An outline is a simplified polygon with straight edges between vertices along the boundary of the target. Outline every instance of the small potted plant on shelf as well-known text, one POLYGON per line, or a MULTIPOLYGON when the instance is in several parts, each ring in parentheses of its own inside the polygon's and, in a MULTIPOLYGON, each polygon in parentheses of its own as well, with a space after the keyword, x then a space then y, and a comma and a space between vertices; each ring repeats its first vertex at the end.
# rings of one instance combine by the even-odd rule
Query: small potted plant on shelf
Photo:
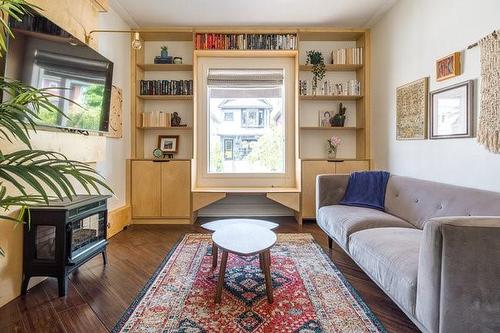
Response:
POLYGON ((338 113, 333 116, 330 120, 331 126, 334 127, 344 127, 346 118, 346 108, 341 102, 339 105, 339 109, 338 113))
POLYGON ((327 140, 328 146, 327 150, 328 154, 328 159, 335 159, 337 154, 338 148, 342 141, 339 137, 333 136, 331 138, 327 140))
POLYGON ((319 82, 325 77, 326 67, 324 62, 324 58, 321 52, 316 50, 312 50, 307 52, 307 58, 306 65, 312 64, 312 75, 313 73, 312 84, 313 94, 316 95, 317 87, 319 82))
POLYGON ((166 59, 168 56, 168 47, 164 45, 161 48, 161 50, 160 57, 166 59))

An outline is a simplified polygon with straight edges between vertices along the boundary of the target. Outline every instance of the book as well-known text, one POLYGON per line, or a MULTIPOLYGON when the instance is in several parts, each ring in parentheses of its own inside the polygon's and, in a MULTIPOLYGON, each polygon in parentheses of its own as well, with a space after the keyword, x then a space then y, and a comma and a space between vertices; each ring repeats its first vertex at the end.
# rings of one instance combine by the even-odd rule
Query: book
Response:
POLYGON ((225 34, 203 33, 197 33, 195 37, 195 47, 199 50, 295 50, 297 47, 297 38, 296 34, 225 34))
POLYGON ((193 80, 140 80, 140 94, 143 95, 193 95, 193 80))
POLYGON ((338 64, 345 65, 343 64, 362 65, 363 63, 363 48, 359 47, 354 48, 347 48, 337 49, 332 51, 332 64, 338 64))

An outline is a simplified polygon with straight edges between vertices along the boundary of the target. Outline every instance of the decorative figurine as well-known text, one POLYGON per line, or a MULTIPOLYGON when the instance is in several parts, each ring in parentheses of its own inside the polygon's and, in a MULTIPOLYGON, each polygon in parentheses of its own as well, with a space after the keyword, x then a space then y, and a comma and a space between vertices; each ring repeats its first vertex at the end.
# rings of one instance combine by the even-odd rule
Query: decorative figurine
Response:
POLYGON ((183 61, 182 57, 174 57, 173 59, 173 63, 176 64, 182 64, 183 62, 183 61))
POLYGON ((168 47, 164 45, 164 46, 161 47, 161 51, 160 56, 161 58, 166 59, 168 56, 168 47))
POLYGON ((177 127, 181 126, 181 118, 178 114, 177 112, 174 112, 172 116, 171 122, 171 126, 173 127, 177 127))

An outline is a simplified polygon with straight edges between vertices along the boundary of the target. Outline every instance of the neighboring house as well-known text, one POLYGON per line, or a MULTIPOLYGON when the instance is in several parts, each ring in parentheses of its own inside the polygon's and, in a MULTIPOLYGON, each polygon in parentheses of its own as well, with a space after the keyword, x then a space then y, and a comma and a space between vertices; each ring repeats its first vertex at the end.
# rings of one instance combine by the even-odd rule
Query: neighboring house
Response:
POLYGON ((223 160, 228 161, 242 161, 251 151, 252 143, 257 141, 273 123, 279 122, 280 116, 273 113, 273 106, 265 99, 226 99, 219 105, 217 114, 212 118, 213 122, 218 127, 216 131, 223 155, 223 160))

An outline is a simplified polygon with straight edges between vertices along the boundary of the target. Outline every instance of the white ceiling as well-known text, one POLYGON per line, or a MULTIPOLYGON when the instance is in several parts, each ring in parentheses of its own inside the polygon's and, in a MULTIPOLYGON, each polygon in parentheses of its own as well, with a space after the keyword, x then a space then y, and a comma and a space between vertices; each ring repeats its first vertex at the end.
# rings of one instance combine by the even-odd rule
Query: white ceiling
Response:
POLYGON ((338 27, 369 27, 373 24, 389 9, 399 0, 110 0, 112 7, 132 28, 143 27, 168 26, 197 26, 258 25, 281 26, 313 26, 328 25, 338 27))

